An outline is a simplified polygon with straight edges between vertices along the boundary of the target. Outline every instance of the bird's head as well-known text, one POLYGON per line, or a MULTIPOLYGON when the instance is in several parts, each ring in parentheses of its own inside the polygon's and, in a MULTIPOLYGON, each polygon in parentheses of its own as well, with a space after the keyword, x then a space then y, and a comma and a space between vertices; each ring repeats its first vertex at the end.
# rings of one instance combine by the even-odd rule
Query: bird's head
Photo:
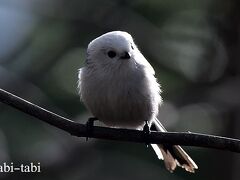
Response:
POLYGON ((115 31, 107 33, 106 33, 90 42, 88 46, 87 53, 87 63, 102 64, 106 65, 107 64, 121 64, 126 62, 127 61, 131 61, 134 57, 135 51, 137 48, 135 44, 131 35, 126 32, 120 31, 115 31))

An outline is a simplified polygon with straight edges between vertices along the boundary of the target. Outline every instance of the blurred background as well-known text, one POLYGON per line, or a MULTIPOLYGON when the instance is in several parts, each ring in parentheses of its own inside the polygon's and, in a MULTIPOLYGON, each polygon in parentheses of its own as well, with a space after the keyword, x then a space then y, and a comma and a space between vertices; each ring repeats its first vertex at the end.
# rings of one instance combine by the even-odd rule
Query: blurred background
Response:
MULTIPOLYGON (((84 0, 0 0, 0 87, 43 107, 84 124, 90 115, 80 101, 77 92, 77 77, 78 69, 84 64, 86 48, 91 40, 104 33, 114 30, 123 30, 129 32, 134 38, 140 49, 155 69, 157 77, 162 86, 164 103, 161 109, 159 118, 169 131, 188 131, 240 138, 240 42, 240 1, 236 0, 134 0, 130 1, 124 0, 94 0, 90 1, 84 0)), ((195 174, 188 174, 179 168, 172 174, 165 169, 162 161, 158 160, 151 148, 146 148, 144 144, 124 143, 92 139, 86 142, 84 138, 77 138, 33 118, 19 111, 0 103, 0 166, 5 162, 12 162, 16 165, 41 162, 41 173, 0 173, 0 179, 32 179, 81 180, 102 179, 106 180, 119 179, 167 179, 171 180, 192 179, 199 179, 238 180, 240 176, 240 154, 217 150, 193 147, 185 147, 200 168, 195 174)))

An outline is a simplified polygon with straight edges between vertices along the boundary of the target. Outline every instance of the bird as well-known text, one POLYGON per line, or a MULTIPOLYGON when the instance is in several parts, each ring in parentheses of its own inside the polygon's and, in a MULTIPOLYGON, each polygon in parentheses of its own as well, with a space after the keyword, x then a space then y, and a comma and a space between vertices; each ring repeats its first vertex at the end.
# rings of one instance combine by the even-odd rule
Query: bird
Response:
MULTIPOLYGON (((85 64, 78 72, 78 90, 81 100, 89 111, 100 121, 109 127, 133 129, 143 129, 147 122, 150 127, 154 127, 158 131, 163 132, 167 131, 157 118, 162 104, 161 87, 156 78, 154 69, 140 51, 134 41, 132 36, 128 32, 122 31, 110 31, 96 38, 89 43, 87 48, 85 64)), ((194 173, 198 167, 188 154, 178 145, 156 144, 151 144, 158 158, 164 160, 165 168, 171 172, 173 172, 178 165, 189 172, 194 173)))

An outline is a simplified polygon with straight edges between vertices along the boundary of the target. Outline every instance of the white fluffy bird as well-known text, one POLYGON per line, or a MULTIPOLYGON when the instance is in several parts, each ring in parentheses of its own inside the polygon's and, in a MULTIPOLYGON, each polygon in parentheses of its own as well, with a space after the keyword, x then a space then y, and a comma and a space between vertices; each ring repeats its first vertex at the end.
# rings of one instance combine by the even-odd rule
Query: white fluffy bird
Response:
MULTIPOLYGON (((118 31, 115 31, 106 33, 90 42, 88 46, 85 66, 79 70, 79 80, 78 84, 79 92, 82 101, 95 117, 108 126, 125 128, 142 129, 146 121, 148 121, 150 125, 154 125, 158 131, 165 132, 165 129, 157 118, 159 108, 162 102, 160 86, 154 75, 155 73, 153 68, 138 49, 133 40, 132 36, 126 32, 118 31)), ((151 144, 159 159, 163 159, 167 169, 172 173, 178 165, 187 171, 192 172, 198 168, 194 161, 190 157, 180 146, 176 145, 173 146, 161 144, 151 144)))

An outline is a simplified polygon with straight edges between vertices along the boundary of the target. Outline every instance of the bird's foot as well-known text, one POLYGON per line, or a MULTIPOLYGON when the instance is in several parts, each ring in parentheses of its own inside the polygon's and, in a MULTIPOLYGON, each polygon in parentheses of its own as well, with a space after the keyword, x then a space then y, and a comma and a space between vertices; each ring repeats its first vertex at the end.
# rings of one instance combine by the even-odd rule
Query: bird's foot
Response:
POLYGON ((89 138, 89 136, 91 136, 93 129, 94 125, 94 121, 98 120, 98 118, 94 117, 90 117, 86 123, 86 129, 87 133, 86 140, 87 142, 89 138))
POLYGON ((145 143, 147 147, 149 146, 149 142, 148 137, 149 139, 149 134, 151 133, 149 125, 147 120, 146 119, 145 124, 143 128, 143 138, 145 143))

